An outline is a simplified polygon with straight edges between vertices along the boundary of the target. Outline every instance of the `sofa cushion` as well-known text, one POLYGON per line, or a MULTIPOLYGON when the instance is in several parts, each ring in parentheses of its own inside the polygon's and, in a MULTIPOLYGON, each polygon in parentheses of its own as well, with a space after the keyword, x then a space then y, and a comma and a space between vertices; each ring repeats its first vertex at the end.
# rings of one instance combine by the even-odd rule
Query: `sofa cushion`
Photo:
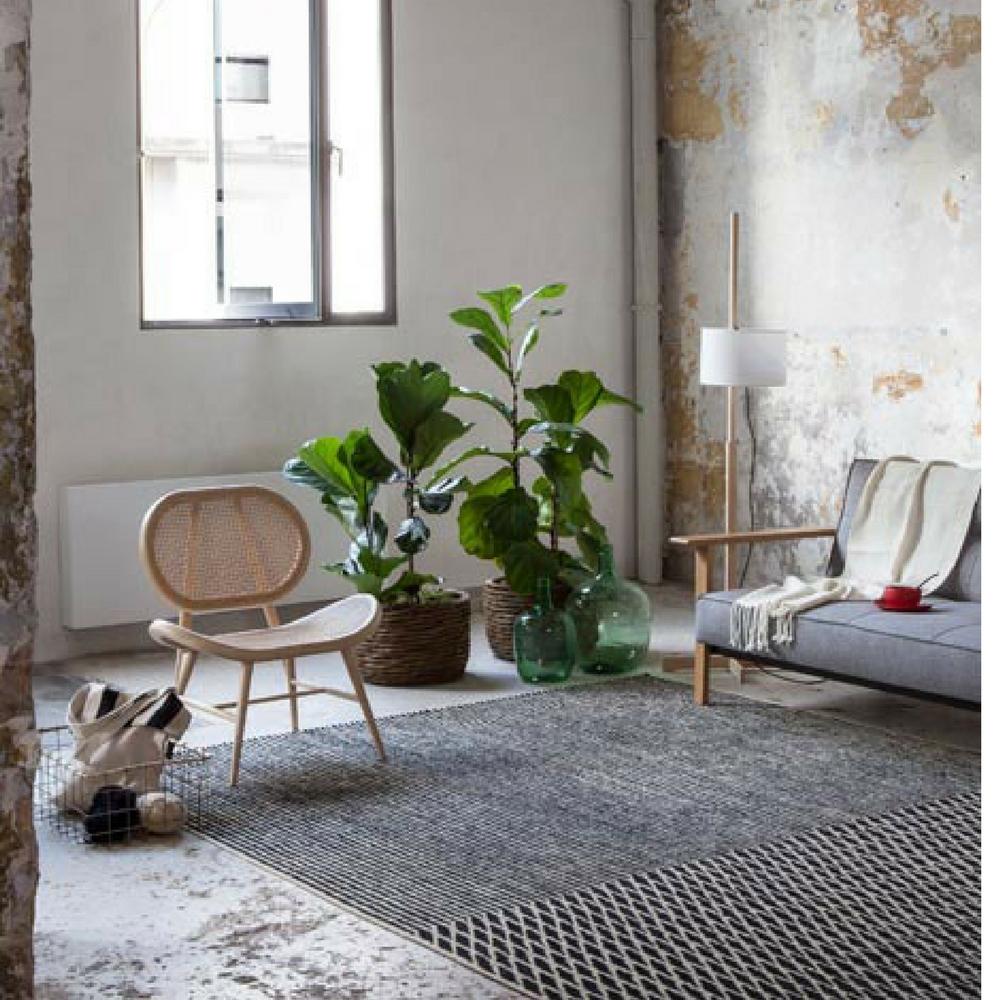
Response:
MULTIPOLYGON (((934 609, 926 613, 884 613, 869 602, 833 602, 797 616, 795 642, 788 646, 775 646, 769 657, 792 666, 806 666, 841 675, 848 679, 860 679, 979 704, 981 667, 980 642, 981 604, 969 601, 955 601, 934 596, 929 600, 934 609)), ((733 601, 747 590, 707 593, 696 604, 696 639, 716 648, 736 652, 730 645, 730 608, 733 601)))
MULTIPOLYGON (((975 508, 963 548, 956 564, 948 578, 936 590, 937 596, 960 601, 981 601, 981 496, 975 508)), ((844 494, 839 522, 831 550, 826 573, 830 576, 839 576, 843 571, 847 543, 856 509, 865 485, 877 463, 875 459, 855 459, 850 468, 844 494)))

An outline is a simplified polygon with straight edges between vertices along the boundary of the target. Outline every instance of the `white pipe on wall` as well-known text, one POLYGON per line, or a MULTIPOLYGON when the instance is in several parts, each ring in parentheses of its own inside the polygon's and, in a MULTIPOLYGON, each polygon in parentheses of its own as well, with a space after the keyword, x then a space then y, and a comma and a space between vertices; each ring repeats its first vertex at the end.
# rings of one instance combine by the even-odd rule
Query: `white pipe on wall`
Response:
POLYGON ((635 464, 636 572, 643 583, 659 583, 662 578, 663 508, 663 403, 660 349, 658 245, 659 222, 656 111, 657 105, 655 0, 630 0, 630 32, 633 196, 633 310, 635 394, 644 412, 636 419, 635 464))

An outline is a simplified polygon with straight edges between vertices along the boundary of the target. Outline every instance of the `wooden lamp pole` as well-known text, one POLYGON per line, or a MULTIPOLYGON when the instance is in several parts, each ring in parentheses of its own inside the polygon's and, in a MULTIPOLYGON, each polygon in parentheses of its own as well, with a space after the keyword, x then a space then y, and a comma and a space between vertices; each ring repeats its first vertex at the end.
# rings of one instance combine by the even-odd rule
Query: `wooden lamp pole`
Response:
MULTIPOLYGON (((725 532, 730 533, 737 531, 737 422, 738 388, 730 385, 727 389, 727 422, 725 456, 725 532)), ((728 325, 733 330, 738 329, 738 261, 739 239, 739 213, 731 212, 730 217, 729 290, 728 303, 728 325)), ((736 570, 735 547, 727 544, 724 550, 724 575, 727 589, 734 589, 736 585, 736 570)))

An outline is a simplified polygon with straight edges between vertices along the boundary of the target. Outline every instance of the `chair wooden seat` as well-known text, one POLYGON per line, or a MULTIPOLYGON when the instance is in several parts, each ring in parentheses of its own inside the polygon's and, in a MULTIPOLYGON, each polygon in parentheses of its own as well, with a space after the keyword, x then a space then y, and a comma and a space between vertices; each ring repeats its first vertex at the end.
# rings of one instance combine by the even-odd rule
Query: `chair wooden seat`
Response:
POLYGON ((250 659, 260 662, 334 652, 355 645, 369 636, 378 625, 378 605, 376 600, 368 595, 354 595, 289 623, 260 629, 208 635, 166 620, 157 620, 150 624, 150 635, 160 643, 180 649, 193 650, 240 662, 250 659))
POLYGON ((140 552, 155 586, 179 611, 178 623, 158 619, 149 626, 152 638, 176 651, 175 686, 187 707, 224 719, 235 726, 230 783, 237 784, 248 705, 288 700, 293 732, 298 730, 298 699, 321 693, 358 702, 380 759, 386 757, 354 653, 358 644, 377 630, 382 612, 376 599, 367 594, 349 597, 291 623, 281 624, 274 604, 296 586, 307 568, 310 550, 309 532, 299 511, 280 494, 259 486, 230 486, 175 491, 159 499, 147 513, 141 531, 140 552), (198 655, 204 653, 240 663, 243 671, 239 695, 236 701, 206 704, 185 696, 198 655), (344 660, 354 693, 299 681, 296 676, 295 658, 338 651, 344 660), (262 610, 267 628, 211 635, 192 629, 192 614, 252 608, 262 610), (254 664, 274 660, 284 661, 287 693, 254 698, 249 697, 254 664))

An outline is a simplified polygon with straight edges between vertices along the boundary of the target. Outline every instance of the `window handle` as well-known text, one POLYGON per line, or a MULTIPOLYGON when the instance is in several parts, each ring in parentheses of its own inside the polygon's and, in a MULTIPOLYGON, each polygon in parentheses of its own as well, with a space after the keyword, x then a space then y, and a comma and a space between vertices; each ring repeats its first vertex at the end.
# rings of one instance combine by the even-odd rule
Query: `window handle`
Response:
POLYGON ((328 140, 327 147, 327 154, 331 159, 336 158, 336 170, 337 176, 343 176, 343 170, 344 152, 343 148, 328 140))

